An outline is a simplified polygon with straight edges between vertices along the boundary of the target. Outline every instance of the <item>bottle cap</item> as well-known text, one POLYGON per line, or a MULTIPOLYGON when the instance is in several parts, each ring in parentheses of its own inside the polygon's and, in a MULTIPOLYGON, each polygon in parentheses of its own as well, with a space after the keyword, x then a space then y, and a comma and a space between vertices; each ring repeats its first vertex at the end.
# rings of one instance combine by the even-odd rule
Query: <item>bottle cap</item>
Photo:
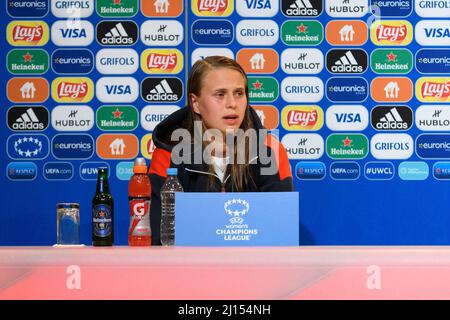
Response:
POLYGON ((98 167, 98 172, 103 172, 108 173, 108 167, 98 167))
POLYGON ((141 157, 135 159, 133 169, 133 173, 147 173, 147 168, 145 159, 141 157))
POLYGON ((167 168, 167 175, 177 175, 178 170, 176 169, 178 168, 167 168))

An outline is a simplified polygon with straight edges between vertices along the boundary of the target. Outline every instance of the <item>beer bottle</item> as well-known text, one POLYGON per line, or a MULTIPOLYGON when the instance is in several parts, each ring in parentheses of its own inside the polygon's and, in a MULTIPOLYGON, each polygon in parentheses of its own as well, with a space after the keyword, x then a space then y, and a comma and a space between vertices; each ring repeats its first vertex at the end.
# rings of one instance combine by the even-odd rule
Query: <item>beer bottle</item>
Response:
POLYGON ((98 175, 96 193, 92 201, 92 238, 93 246, 112 246, 114 241, 114 230, 113 215, 114 209, 113 198, 110 193, 108 181, 108 168, 98 168, 98 175))

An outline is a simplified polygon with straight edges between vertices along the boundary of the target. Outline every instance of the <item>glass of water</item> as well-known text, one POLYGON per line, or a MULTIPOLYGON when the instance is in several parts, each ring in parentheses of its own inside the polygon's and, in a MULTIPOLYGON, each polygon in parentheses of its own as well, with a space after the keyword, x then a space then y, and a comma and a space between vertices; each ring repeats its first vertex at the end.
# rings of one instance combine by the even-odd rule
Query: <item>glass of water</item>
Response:
POLYGON ((79 212, 79 203, 57 203, 57 245, 79 245, 79 227, 80 223, 79 212))

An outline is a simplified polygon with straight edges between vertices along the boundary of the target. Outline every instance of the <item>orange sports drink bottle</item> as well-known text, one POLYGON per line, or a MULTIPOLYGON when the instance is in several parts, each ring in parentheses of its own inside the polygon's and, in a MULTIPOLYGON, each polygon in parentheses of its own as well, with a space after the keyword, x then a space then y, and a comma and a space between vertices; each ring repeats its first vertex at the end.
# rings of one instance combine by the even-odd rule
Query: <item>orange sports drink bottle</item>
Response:
POLYGON ((151 196, 151 186, 149 178, 147 174, 147 166, 144 158, 137 158, 134 163, 133 170, 133 175, 130 180, 128 189, 130 210, 130 223, 128 237, 128 242, 129 246, 151 246, 150 208, 151 196))

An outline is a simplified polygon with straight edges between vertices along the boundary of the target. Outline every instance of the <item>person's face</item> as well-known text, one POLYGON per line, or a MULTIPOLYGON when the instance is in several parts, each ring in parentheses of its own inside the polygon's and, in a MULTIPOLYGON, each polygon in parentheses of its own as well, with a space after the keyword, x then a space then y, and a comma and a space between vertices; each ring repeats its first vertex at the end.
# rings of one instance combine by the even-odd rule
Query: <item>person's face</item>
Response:
POLYGON ((194 112, 200 114, 205 125, 209 129, 218 129, 225 134, 227 129, 231 130, 239 128, 243 120, 247 105, 247 98, 245 92, 246 83, 244 78, 241 73, 235 70, 226 68, 220 68, 207 71, 202 81, 200 93, 198 96, 194 94, 190 95, 191 102, 194 112))

